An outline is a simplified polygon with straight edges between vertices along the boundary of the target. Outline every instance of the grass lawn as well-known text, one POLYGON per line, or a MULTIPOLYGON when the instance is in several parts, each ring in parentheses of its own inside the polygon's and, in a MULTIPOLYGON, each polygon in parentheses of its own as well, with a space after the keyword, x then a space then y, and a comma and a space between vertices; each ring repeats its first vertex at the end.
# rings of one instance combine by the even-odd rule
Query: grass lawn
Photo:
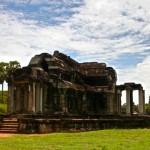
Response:
POLYGON ((54 133, 42 135, 12 135, 14 136, 0 138, 0 150, 150 150, 150 129, 131 129, 127 130, 117 129, 113 129, 111 130, 104 130, 87 132, 75 133, 54 133))

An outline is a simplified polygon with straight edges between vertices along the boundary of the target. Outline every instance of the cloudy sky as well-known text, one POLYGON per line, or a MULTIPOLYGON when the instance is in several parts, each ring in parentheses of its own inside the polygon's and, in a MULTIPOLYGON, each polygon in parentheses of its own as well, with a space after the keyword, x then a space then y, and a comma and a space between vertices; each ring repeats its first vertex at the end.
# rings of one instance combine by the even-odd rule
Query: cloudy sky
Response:
MULTIPOLYGON (((118 76, 117 84, 122 84, 125 82, 133 82, 142 84, 146 92, 146 102, 148 102, 148 97, 150 94, 150 8, 150 0, 0 0, 0 61, 5 61, 16 60, 20 62, 22 66, 26 66, 34 55, 46 52, 53 54, 53 50, 58 50, 68 55, 69 55, 77 61, 81 62, 94 61, 107 63, 107 66, 111 66, 116 69, 118 76)), ((136 97, 134 101, 138 101, 136 97)))

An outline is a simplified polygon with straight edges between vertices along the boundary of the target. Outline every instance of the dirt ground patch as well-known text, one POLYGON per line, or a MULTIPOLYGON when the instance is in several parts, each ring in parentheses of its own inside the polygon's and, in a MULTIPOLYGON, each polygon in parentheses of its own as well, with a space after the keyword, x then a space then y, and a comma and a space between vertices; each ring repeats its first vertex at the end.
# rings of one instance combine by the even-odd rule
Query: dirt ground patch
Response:
POLYGON ((46 136, 48 134, 10 134, 4 133, 0 133, 0 138, 6 137, 10 137, 16 135, 20 135, 33 136, 46 136))
POLYGON ((15 134, 9 134, 3 133, 5 134, 1 133, 0 134, 0 138, 13 136, 15 134))

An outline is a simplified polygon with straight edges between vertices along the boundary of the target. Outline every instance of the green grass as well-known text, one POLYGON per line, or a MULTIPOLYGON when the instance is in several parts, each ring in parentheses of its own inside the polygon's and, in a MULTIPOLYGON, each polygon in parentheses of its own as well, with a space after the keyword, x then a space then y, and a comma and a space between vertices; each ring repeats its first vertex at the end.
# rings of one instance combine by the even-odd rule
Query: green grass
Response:
POLYGON ((74 133, 56 133, 46 134, 41 136, 37 135, 15 135, 10 137, 0 138, 0 149, 5 150, 150 150, 150 129, 131 129, 127 130, 115 129, 113 130, 104 130, 88 132, 74 133))

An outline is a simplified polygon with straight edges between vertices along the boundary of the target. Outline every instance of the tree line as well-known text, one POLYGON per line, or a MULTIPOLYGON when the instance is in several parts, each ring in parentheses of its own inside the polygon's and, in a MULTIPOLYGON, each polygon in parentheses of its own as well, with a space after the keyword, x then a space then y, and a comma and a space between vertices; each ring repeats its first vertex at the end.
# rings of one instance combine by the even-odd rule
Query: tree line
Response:
MULTIPOLYGON (((145 113, 146 115, 150 115, 150 99, 149 102, 145 104, 145 113)), ((139 112, 139 107, 138 103, 137 105, 133 103, 133 114, 138 114, 139 112)), ((126 113, 126 106, 127 108, 126 103, 124 103, 121 107, 121 111, 124 116, 126 113)))
POLYGON ((3 90, 4 92, 4 80, 5 82, 8 74, 8 72, 12 71, 10 72, 14 72, 13 71, 19 68, 21 68, 21 66, 19 62, 17 61, 10 61, 8 62, 0 62, 0 83, 2 86, 1 98, 3 99, 1 101, 3 104, 4 100, 3 98, 4 94, 3 90))

